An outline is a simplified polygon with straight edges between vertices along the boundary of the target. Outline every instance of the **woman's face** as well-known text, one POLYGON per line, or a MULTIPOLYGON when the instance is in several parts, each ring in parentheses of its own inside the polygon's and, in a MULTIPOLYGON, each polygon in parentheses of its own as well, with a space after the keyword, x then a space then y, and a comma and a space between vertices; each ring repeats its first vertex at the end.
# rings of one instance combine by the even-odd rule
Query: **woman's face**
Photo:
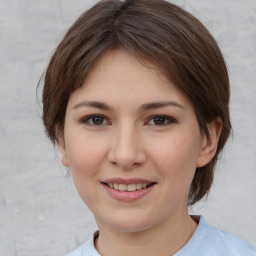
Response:
POLYGON ((141 231, 169 221, 176 216, 184 216, 187 212, 187 200, 189 188, 197 166, 201 166, 206 139, 200 133, 196 116, 192 105, 180 91, 151 65, 144 65, 133 56, 123 50, 111 50, 104 55, 94 65, 82 87, 74 92, 70 97, 67 108, 64 130, 64 142, 61 147, 63 164, 71 168, 74 181, 81 198, 94 214, 98 225, 125 231, 141 231))

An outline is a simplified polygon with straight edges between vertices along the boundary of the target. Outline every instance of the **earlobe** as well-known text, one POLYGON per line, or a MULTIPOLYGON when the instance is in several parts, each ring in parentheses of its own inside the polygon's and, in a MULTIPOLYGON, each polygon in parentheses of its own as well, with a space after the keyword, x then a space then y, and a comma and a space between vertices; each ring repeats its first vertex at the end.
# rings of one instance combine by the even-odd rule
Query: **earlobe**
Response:
POLYGON ((62 142, 61 144, 60 142, 59 147, 61 154, 61 160, 62 164, 66 167, 70 167, 70 165, 68 157, 66 151, 65 146, 62 142))
POLYGON ((70 166, 67 155, 66 154, 65 152, 64 154, 62 154, 61 160, 62 164, 66 167, 70 167, 70 166))
POLYGON ((69 161, 66 150, 64 135, 63 129, 58 125, 55 126, 55 131, 57 135, 57 142, 61 155, 61 160, 62 164, 66 167, 70 167, 69 161))
POLYGON ((222 128, 222 120, 219 118, 216 119, 207 125, 209 133, 209 135, 208 139, 206 135, 203 135, 202 141, 201 143, 201 147, 197 163, 197 168, 200 167, 202 167, 208 164, 214 156, 216 152, 220 135, 222 128))

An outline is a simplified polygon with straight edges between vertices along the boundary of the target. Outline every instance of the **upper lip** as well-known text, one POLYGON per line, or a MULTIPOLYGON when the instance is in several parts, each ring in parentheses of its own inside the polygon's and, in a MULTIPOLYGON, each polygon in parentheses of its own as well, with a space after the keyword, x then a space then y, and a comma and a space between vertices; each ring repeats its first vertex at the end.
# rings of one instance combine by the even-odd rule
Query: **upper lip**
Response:
POLYGON ((150 184, 155 183, 154 181, 146 180, 147 179, 133 178, 128 179, 118 178, 112 178, 104 180, 103 179, 102 183, 108 183, 115 184, 113 183, 122 184, 127 184, 125 185, 134 184, 150 184))

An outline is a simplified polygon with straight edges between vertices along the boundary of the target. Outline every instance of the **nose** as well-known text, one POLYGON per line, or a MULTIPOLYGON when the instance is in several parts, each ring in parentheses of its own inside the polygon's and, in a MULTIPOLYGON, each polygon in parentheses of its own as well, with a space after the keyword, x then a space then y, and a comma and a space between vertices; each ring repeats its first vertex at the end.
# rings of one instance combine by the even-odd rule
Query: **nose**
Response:
POLYGON ((128 126, 129 125, 124 125, 124 126, 117 128, 113 135, 111 142, 111 146, 108 155, 108 160, 113 164, 120 167, 121 169, 126 170, 132 169, 141 165, 146 162, 146 153, 143 147, 143 144, 141 138, 140 132, 136 128, 128 126))

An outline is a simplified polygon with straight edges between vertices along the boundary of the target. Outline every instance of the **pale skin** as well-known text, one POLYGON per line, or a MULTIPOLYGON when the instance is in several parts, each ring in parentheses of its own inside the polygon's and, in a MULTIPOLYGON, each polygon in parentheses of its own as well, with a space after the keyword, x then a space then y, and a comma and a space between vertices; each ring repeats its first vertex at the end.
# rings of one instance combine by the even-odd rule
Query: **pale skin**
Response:
POLYGON ((173 255, 185 245, 191 237, 196 229, 197 223, 189 216, 187 204, 188 193, 196 168, 206 165, 215 154, 222 124, 219 118, 208 125, 210 137, 206 138, 200 131, 195 113, 192 105, 187 98, 150 63, 145 65, 132 55, 121 49, 115 49, 106 53, 95 63, 82 87, 74 92, 70 97, 67 107, 63 137, 58 140, 62 154, 62 163, 71 169, 73 178, 77 189, 82 199, 94 214, 99 230, 99 236, 94 245, 101 255, 106 256, 135 255, 146 256, 166 256, 173 255), (103 182, 117 178, 127 180, 131 179, 148 180, 153 184, 148 192, 143 196, 132 201, 119 200, 107 192, 111 189, 103 182))

